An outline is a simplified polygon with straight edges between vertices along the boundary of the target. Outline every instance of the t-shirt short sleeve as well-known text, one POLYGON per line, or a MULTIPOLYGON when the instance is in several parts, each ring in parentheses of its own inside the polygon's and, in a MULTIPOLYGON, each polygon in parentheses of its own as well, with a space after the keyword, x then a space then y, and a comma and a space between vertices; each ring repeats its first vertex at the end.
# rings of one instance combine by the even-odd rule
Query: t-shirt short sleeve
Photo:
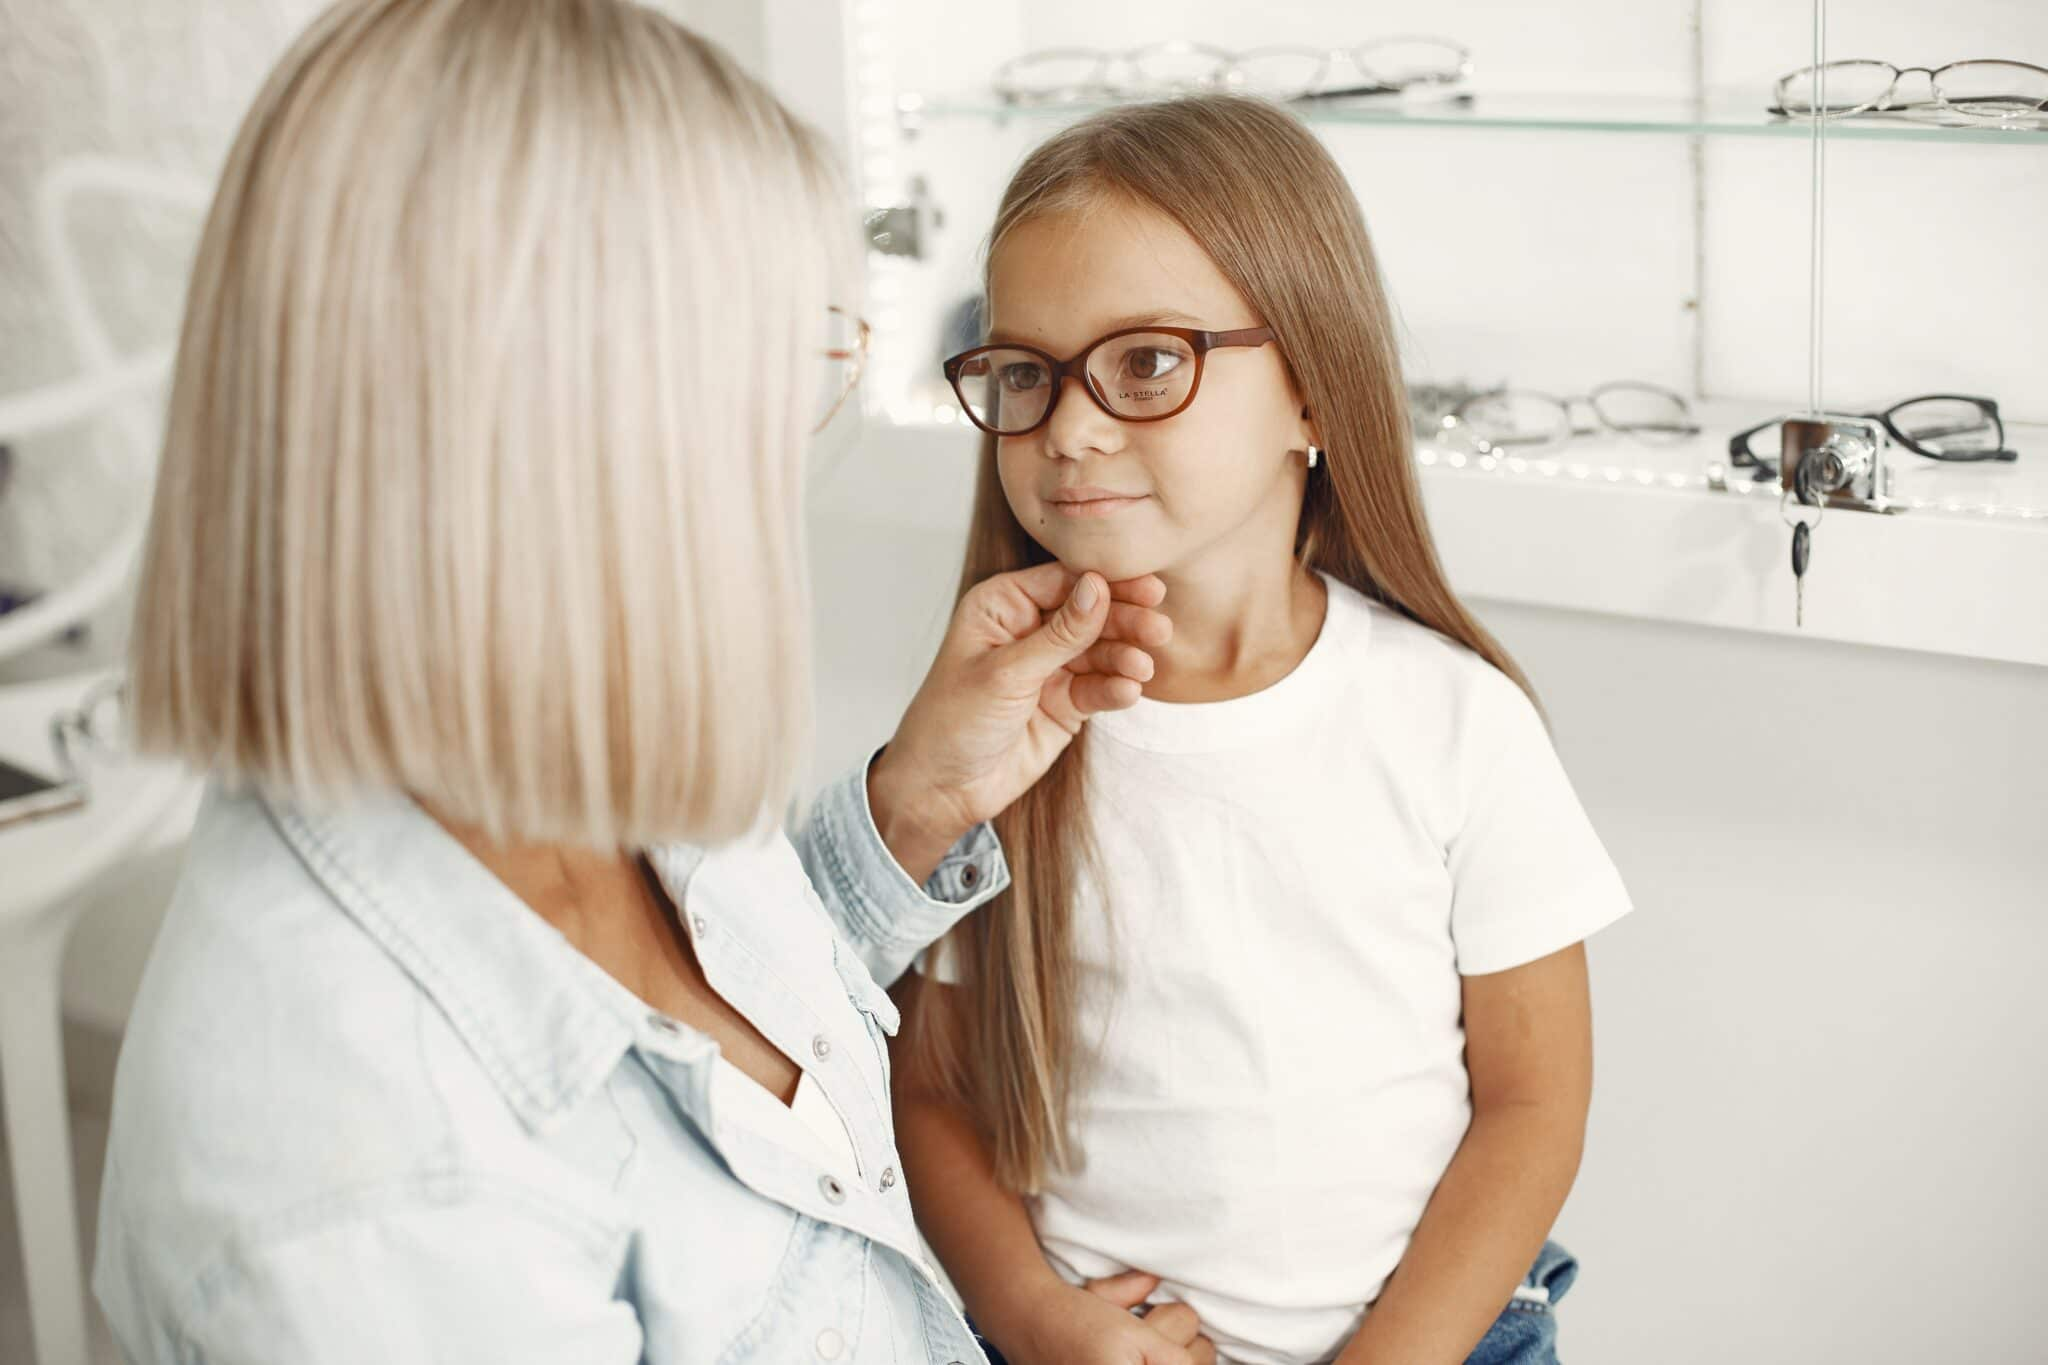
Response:
POLYGON ((1522 965, 1579 942, 1632 909, 1627 890, 1578 799, 1535 706, 1510 678, 1488 665, 1474 693, 1458 752, 1463 815, 1448 844, 1447 861, 1452 883, 1451 930, 1460 974, 1479 975, 1522 965))
POLYGON ((952 935, 948 934, 935 941, 913 959, 912 968, 928 979, 947 985, 958 985, 961 979, 958 960, 952 935))

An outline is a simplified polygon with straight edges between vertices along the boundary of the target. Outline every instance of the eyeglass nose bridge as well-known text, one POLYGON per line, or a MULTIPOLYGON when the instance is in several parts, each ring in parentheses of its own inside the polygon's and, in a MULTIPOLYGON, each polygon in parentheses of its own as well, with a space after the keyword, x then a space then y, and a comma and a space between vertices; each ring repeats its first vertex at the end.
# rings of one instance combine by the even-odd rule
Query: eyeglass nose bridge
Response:
POLYGON ((1110 418, 1121 421, 1123 417, 1110 404, 1106 396, 1095 385, 1088 370, 1088 362, 1094 353, 1114 337, 1103 337, 1092 343, 1078 354, 1064 361, 1048 356, 1051 361, 1052 392, 1045 411, 1034 430, 1049 426, 1063 396, 1065 383, 1070 379, 1077 383, 1098 409, 1110 418))

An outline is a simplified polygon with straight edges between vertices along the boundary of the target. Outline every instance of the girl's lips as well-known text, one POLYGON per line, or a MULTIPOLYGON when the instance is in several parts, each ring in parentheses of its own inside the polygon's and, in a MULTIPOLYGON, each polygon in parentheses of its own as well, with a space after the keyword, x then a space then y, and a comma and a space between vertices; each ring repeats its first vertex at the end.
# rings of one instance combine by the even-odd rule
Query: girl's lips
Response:
POLYGON ((1145 500, 1145 496, 1131 496, 1113 495, 1090 490, 1081 497, 1069 496, 1063 499, 1056 496, 1048 501, 1055 512, 1066 518, 1083 519, 1106 517, 1135 506, 1145 500))

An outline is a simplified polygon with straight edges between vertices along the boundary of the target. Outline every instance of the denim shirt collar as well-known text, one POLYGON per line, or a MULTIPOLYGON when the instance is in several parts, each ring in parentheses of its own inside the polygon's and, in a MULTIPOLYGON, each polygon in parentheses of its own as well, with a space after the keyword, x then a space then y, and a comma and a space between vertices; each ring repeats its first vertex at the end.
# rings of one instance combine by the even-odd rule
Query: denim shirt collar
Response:
MULTIPOLYGON (((544 1134, 600 1087, 635 1041, 644 1012, 636 1016, 623 989, 507 888, 422 809, 401 794, 364 799, 339 810, 316 810, 278 799, 264 801, 279 831, 337 902, 403 967, 448 1019, 526 1128, 544 1134)), ((703 851, 678 847, 664 855, 663 880, 695 870, 703 851)))

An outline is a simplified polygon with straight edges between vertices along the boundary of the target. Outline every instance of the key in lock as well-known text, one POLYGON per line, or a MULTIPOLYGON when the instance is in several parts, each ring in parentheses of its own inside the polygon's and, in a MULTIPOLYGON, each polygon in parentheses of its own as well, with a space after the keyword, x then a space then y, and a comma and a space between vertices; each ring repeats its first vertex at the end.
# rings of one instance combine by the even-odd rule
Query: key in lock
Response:
POLYGON ((1881 456, 1887 442, 1880 426, 1864 417, 1825 414, 1784 419, 1781 430, 1780 478, 1785 491, 1802 503, 1869 508, 1881 505, 1885 479, 1881 456))

